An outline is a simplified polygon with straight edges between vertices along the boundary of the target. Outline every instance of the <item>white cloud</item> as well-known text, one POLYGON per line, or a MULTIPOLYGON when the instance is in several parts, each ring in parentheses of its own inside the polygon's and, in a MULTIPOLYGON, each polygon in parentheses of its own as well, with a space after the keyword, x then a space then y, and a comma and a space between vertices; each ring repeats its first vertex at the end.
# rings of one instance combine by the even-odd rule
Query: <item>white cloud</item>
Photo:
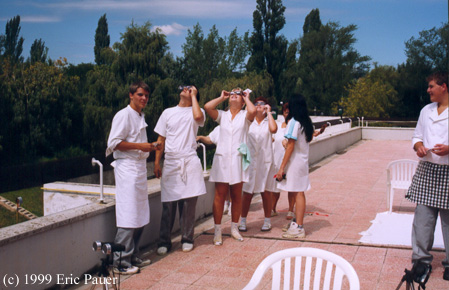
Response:
POLYGON ((43 23, 60 22, 61 20, 62 19, 58 17, 44 16, 21 16, 20 19, 21 22, 36 23, 43 23))
POLYGON ((155 26, 152 30, 160 29, 161 32, 166 35, 180 35, 189 28, 187 27, 177 23, 172 23, 171 25, 155 26))

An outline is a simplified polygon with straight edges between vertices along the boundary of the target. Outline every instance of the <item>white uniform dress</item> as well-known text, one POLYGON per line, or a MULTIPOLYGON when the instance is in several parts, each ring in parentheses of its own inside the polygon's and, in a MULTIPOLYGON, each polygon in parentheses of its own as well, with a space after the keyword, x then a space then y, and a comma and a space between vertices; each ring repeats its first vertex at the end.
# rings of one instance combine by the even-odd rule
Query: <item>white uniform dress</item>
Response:
POLYGON ((175 201, 205 194, 206 190, 201 162, 197 155, 196 150, 197 147, 196 138, 199 126, 204 126, 205 114, 201 108, 204 118, 201 123, 197 123, 193 118, 192 107, 181 107, 177 106, 164 110, 159 119, 154 130, 158 134, 166 138, 165 143, 165 158, 162 172, 161 185, 161 202, 168 202, 175 201))
POLYGON ((274 177, 278 172, 283 159, 285 153, 285 149, 283 146, 282 141, 285 140, 285 134, 286 128, 282 128, 282 122, 278 122, 278 129, 276 133, 272 135, 274 140, 273 145, 273 162, 269 171, 266 186, 266 191, 277 192, 281 191, 277 188, 278 182, 274 177))
POLYGON ((150 153, 139 150, 131 150, 125 151, 115 150, 116 146, 123 141, 138 143, 144 143, 148 142, 146 130, 147 125, 143 113, 140 114, 129 106, 121 110, 114 116, 108 141, 108 146, 106 152, 106 156, 110 155, 113 151, 113 155, 116 160, 111 164, 114 168, 116 187, 116 217, 117 227, 122 228, 139 228, 144 226, 150 222, 150 212, 148 198, 146 160, 150 153))
POLYGON ((306 136, 300 123, 296 121, 293 118, 288 122, 285 134, 285 138, 297 140, 295 142, 293 151, 284 171, 286 174, 286 179, 282 180, 278 185, 278 189, 293 192, 303 192, 310 189, 309 172, 308 158, 309 154, 309 144, 306 140, 306 136))
POLYGON ((231 185, 248 181, 248 169, 243 171, 242 160, 242 156, 238 149, 242 143, 247 144, 247 136, 248 130, 252 122, 246 118, 247 111, 241 110, 232 120, 232 115, 230 111, 226 111, 218 110, 218 116, 216 120, 220 125, 219 139, 214 157, 209 180, 211 182, 217 182, 228 183, 231 185))
POLYGON ((251 162, 248 169, 249 175, 249 181, 243 184, 243 191, 249 193, 259 193, 265 191, 269 170, 273 161, 272 142, 272 135, 269 129, 269 123, 268 118, 264 118, 260 124, 255 119, 249 128, 248 135, 248 147, 250 150, 251 158, 251 162))

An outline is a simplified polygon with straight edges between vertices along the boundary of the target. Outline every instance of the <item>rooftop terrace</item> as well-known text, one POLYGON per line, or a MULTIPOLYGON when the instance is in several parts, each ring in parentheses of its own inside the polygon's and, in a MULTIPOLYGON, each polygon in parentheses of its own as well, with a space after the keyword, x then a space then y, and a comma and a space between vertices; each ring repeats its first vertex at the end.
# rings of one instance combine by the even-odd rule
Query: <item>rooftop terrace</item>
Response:
MULTIPOLYGON (((146 250, 150 252, 148 256, 153 262, 138 274, 127 277, 121 276, 121 289, 241 289, 246 285, 259 263, 268 255, 279 250, 292 247, 313 247, 328 250, 342 256, 352 264, 357 272, 361 283, 361 289, 373 290, 396 289, 404 273, 405 268, 411 269, 411 250, 409 246, 373 245, 360 243, 361 233, 369 228, 377 213, 386 212, 386 167, 389 162, 399 159, 418 159, 411 148, 410 141, 370 140, 362 140, 344 150, 313 165, 310 173, 312 189, 306 193, 307 203, 305 223, 307 238, 300 240, 290 240, 281 238, 282 233, 281 228, 286 224, 287 202, 286 196, 281 196, 278 206, 279 216, 271 218, 273 229, 269 232, 261 232, 260 228, 263 222, 263 213, 260 198, 254 198, 248 217, 248 232, 244 233, 244 242, 235 241, 230 236, 230 219, 226 216, 223 222, 224 238, 222 246, 213 246, 213 222, 211 218, 201 220, 196 227, 195 249, 191 252, 185 253, 181 251, 178 237, 173 249, 167 256, 161 257, 156 255, 154 246, 146 250)), ((449 290, 449 282, 442 279, 444 267, 440 264, 446 254, 437 248, 434 252, 433 272, 427 284, 427 289, 438 290, 449 290)), ((403 198, 403 192, 396 192, 393 211, 400 213, 413 213, 414 205, 403 198)), ((259 289, 270 289, 270 279, 266 278, 259 289)), ((89 289, 89 285, 85 285, 76 289, 89 289)), ((405 289, 404 283, 401 289, 405 289)))

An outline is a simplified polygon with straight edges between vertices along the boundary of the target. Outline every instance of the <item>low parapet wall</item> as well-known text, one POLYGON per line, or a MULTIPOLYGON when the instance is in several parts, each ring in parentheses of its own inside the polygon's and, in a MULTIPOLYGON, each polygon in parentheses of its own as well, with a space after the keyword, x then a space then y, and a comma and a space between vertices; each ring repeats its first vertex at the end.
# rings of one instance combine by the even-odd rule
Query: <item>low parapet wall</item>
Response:
MULTIPOLYGON (((93 271, 99 264, 104 255, 98 252, 92 252, 92 243, 97 240, 104 241, 113 241, 116 232, 115 221, 115 200, 110 196, 105 196, 106 204, 101 204, 96 202, 25 222, 12 226, 0 229, 0 289, 5 288, 5 283, 12 282, 17 284, 7 285, 8 288, 23 289, 44 289, 52 287, 63 288, 79 280, 75 279, 86 273, 93 271), (31 284, 31 275, 40 275, 49 278, 50 282, 38 283, 31 284)), ((376 134, 363 135, 373 128, 364 128, 356 127, 343 132, 330 134, 317 139, 310 144, 309 164, 313 165, 326 157, 342 150, 362 139, 376 139, 385 137, 385 132, 375 131, 376 134)), ((161 212, 160 191, 159 179, 151 179, 149 184, 150 224, 145 227, 142 240, 142 247, 150 246, 155 243, 158 238, 161 212)), ((214 194, 214 184, 207 182, 208 174, 205 175, 207 194, 200 197, 197 204, 196 215, 198 219, 211 214, 214 194)), ((395 131, 392 136, 399 136, 399 132, 410 135, 410 132, 395 131)), ((175 230, 179 227, 175 223, 175 230)), ((99 185, 89 185, 95 187, 99 185)))

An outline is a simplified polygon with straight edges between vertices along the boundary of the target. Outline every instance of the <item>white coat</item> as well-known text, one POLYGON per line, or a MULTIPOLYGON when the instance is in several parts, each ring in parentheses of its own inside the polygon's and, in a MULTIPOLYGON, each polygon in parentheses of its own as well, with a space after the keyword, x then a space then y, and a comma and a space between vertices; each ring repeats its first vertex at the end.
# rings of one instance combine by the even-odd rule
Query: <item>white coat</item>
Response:
POLYGON ((248 137, 248 148, 250 149, 251 161, 248 171, 250 180, 243 185, 243 191, 249 193, 264 192, 267 179, 270 168, 273 161, 272 142, 272 135, 269 129, 269 125, 268 118, 264 118, 260 124, 255 119, 249 128, 248 137))
POLYGON ((139 150, 133 150, 125 151, 115 150, 116 146, 123 141, 138 143, 144 143, 148 142, 146 131, 147 124, 146 124, 143 113, 140 114, 129 106, 121 110, 114 116, 108 141, 108 147, 106 151, 106 157, 113 152, 116 160, 111 164, 114 168, 116 187, 116 217, 117 227, 126 228, 139 228, 144 226, 149 223, 150 217, 150 213, 148 199, 146 160, 150 153, 139 150))
POLYGON ((241 110, 232 120, 232 115, 230 111, 226 111, 218 110, 218 116, 215 121, 219 123, 220 127, 219 137, 216 150, 214 157, 209 180, 211 182, 217 182, 228 183, 231 185, 248 181, 248 170, 243 170, 242 161, 242 156, 239 152, 238 149, 241 143, 247 144, 247 133, 252 122, 246 118, 247 111, 241 110))
POLYGON ((278 189, 291 192, 303 192, 310 189, 308 155, 309 157, 309 144, 306 140, 306 136, 300 123, 291 118, 287 126, 285 138, 295 140, 294 148, 291 156, 285 168, 286 178, 278 183, 278 189))
MULTIPOLYGON (((437 110, 438 108, 438 103, 432 103, 427 105, 421 110, 417 125, 415 129, 412 141, 413 145, 418 142, 423 142, 423 144, 426 148, 431 149, 437 144, 441 144, 448 145, 449 140, 448 135, 449 120, 448 119, 448 107, 439 115, 437 110)), ((439 156, 431 152, 430 151, 427 155, 419 159, 441 165, 449 165, 449 155, 439 156)))

